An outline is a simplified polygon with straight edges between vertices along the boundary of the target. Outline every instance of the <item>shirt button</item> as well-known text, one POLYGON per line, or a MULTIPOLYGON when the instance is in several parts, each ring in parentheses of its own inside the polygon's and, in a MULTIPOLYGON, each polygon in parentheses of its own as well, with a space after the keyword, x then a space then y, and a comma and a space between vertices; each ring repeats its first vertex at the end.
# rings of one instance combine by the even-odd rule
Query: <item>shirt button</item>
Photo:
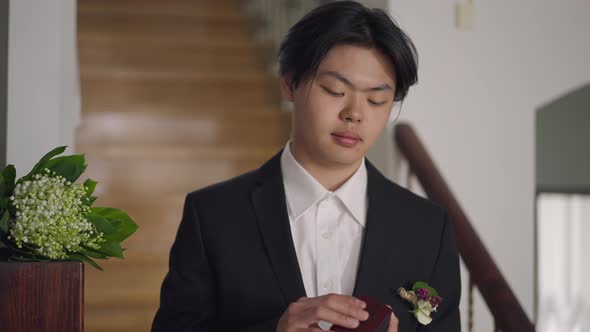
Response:
POLYGON ((325 289, 330 289, 332 285, 332 280, 330 279, 328 279, 324 281, 323 284, 322 284, 325 289))
POLYGON ((326 232, 322 233, 322 238, 327 240, 331 238, 331 232, 326 232))

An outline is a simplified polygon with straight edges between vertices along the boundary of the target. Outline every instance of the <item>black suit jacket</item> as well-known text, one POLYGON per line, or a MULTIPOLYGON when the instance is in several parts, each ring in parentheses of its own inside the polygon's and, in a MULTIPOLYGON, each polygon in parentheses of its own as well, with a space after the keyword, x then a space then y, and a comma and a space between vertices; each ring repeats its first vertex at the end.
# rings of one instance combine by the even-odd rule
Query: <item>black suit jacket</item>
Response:
MULTIPOLYGON (((186 198, 182 220, 170 253, 169 271, 162 284, 160 306, 153 323, 152 331, 249 331, 274 332, 279 319, 289 304, 306 295, 291 234, 280 164, 280 152, 259 169, 230 180, 190 193, 186 198)), ((399 320, 399 332, 422 331, 451 332, 460 331, 459 301, 461 292, 459 259, 454 240, 452 224, 444 210, 388 180, 366 160, 368 176, 368 214, 353 296, 366 294, 392 307, 399 320), (412 307, 396 294, 396 289, 402 286, 409 288, 416 281, 425 281, 437 289, 444 300, 428 326, 421 326, 409 311, 412 307)))

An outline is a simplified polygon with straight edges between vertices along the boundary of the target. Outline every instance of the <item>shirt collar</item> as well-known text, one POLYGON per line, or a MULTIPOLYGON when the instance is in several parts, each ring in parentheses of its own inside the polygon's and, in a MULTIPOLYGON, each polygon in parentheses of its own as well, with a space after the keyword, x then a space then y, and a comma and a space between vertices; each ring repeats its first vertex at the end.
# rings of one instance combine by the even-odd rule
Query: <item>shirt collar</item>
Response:
POLYGON ((289 141, 286 145, 281 156, 281 167, 288 207, 294 223, 310 208, 319 201, 330 195, 336 195, 359 224, 364 227, 366 221, 367 193, 367 172, 364 157, 361 165, 357 171, 339 188, 335 192, 331 192, 325 188, 295 160, 292 154, 289 141))
POLYGON ((339 188, 335 192, 335 193, 360 225, 364 227, 366 222, 367 204, 367 172, 364 157, 362 163, 357 171, 339 188))

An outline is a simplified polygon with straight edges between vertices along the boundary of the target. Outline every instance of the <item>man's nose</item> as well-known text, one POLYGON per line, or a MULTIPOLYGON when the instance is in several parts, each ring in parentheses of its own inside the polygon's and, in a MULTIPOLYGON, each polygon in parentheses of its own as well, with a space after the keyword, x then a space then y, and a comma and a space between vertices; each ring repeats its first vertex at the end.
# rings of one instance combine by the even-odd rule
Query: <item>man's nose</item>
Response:
POLYGON ((344 121, 356 123, 361 123, 364 118, 365 108, 366 106, 362 104, 362 98, 356 97, 352 97, 350 101, 346 106, 341 113, 341 117, 344 121))

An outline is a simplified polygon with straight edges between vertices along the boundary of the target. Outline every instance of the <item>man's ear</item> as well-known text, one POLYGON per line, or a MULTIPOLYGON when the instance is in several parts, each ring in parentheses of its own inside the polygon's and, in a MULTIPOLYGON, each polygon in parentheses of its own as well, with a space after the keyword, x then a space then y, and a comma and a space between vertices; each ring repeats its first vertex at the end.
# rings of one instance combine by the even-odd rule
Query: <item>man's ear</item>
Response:
POLYGON ((294 89, 292 83, 292 74, 285 74, 280 77, 281 92, 284 100, 293 102, 294 100, 294 89))

